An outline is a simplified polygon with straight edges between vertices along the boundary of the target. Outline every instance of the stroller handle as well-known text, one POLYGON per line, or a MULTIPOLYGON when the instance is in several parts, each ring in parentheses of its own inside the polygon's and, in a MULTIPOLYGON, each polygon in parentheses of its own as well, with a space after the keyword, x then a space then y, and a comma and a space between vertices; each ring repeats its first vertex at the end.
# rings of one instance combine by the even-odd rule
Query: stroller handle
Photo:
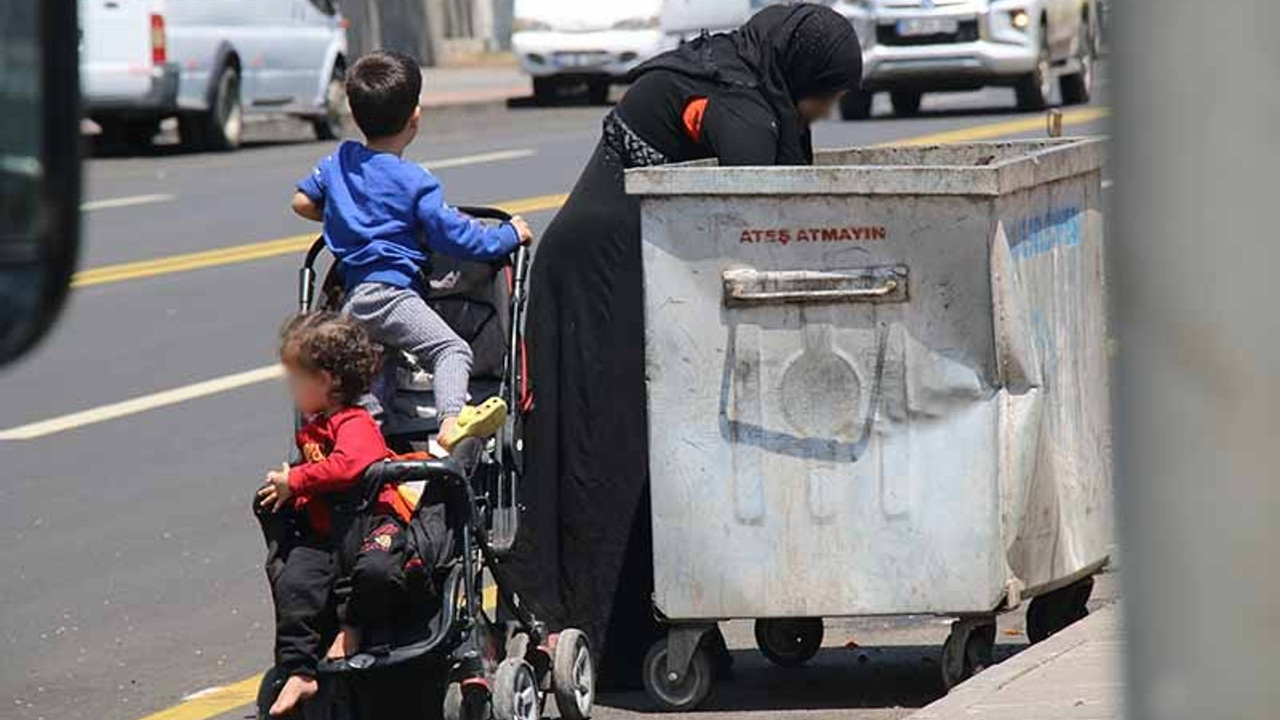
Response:
POLYGON ((421 460, 391 460, 375 463, 365 471, 365 478, 374 488, 387 484, 395 484, 420 481, 443 481, 453 483, 464 483, 468 481, 478 464, 483 446, 483 441, 475 438, 465 438, 457 443, 448 457, 439 459, 421 460))
POLYGON ((496 220, 494 221, 505 222, 512 220, 511 214, 499 208, 480 206, 456 206, 455 209, 464 214, 479 219, 496 220))

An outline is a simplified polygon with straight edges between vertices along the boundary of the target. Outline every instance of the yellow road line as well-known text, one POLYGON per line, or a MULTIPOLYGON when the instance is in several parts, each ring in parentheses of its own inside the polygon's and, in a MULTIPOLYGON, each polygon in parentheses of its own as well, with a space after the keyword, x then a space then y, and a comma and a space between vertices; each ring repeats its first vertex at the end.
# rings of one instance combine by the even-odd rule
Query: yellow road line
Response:
MULTIPOLYGON (((75 275, 71 286, 80 288, 200 269, 234 264, 300 252, 308 248, 318 235, 318 233, 294 236, 154 259, 104 266, 81 271, 75 275)), ((512 214, 526 214, 559 208, 567 198, 567 194, 553 194, 500 202, 496 206, 512 214)))
MULTIPOLYGON (((1045 130, 1047 121, 1045 115, 993 123, 930 134, 904 140, 883 143, 882 146, 914 146, 989 140, 1032 131, 1045 130)), ((1103 119, 1111 115, 1108 107, 1088 107, 1063 112, 1063 126, 1082 125, 1103 119)))
POLYGON ((147 716, 140 720, 205 720, 255 702, 258 689, 262 676, 259 674, 232 684, 196 694, 173 706, 147 716))

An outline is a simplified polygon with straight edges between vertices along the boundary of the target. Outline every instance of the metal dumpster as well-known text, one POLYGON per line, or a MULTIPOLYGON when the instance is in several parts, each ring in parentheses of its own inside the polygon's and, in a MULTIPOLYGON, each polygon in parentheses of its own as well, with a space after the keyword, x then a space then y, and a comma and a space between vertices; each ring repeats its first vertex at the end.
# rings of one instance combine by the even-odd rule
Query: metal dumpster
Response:
POLYGON ((787 665, 808 658, 821 641, 821 617, 928 613, 960 617, 944 651, 944 677, 950 685, 989 662, 995 614, 1033 596, 1031 637, 1047 635, 1083 614, 1092 575, 1106 563, 1111 542, 1111 449, 1101 180, 1103 142, 1091 138, 825 151, 813 167, 723 168, 697 163, 627 171, 627 191, 641 198, 642 214, 656 608, 674 627, 660 653, 673 688, 698 670, 699 640, 716 619, 758 618, 757 637, 769 658, 787 665))

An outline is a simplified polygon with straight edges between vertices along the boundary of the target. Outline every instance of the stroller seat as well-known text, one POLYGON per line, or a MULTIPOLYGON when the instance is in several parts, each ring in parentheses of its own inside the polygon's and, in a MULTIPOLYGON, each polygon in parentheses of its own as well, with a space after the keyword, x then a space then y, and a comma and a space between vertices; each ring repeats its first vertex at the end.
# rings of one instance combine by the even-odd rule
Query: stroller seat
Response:
POLYGON ((451 646, 456 640, 457 629, 456 610, 463 601, 465 575, 461 561, 455 560, 450 566, 440 589, 440 606, 428 622, 428 633, 424 638, 404 645, 391 647, 385 652, 360 652, 350 657, 333 660, 323 659, 318 669, 322 674, 333 675, 390 667, 414 661, 443 648, 451 646))

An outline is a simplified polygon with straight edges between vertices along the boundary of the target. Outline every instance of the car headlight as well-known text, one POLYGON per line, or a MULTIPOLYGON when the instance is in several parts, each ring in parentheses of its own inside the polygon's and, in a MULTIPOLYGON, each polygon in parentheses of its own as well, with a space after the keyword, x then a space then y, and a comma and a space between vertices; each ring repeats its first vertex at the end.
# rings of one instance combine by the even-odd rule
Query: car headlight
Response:
POLYGON ((655 16, 631 18, 625 19, 614 24, 612 29, 619 30, 643 30, 656 28, 660 26, 660 16, 655 16))
POLYGON ((513 23, 513 32, 538 31, 548 31, 552 29, 551 25, 545 21, 534 18, 516 18, 513 23))

